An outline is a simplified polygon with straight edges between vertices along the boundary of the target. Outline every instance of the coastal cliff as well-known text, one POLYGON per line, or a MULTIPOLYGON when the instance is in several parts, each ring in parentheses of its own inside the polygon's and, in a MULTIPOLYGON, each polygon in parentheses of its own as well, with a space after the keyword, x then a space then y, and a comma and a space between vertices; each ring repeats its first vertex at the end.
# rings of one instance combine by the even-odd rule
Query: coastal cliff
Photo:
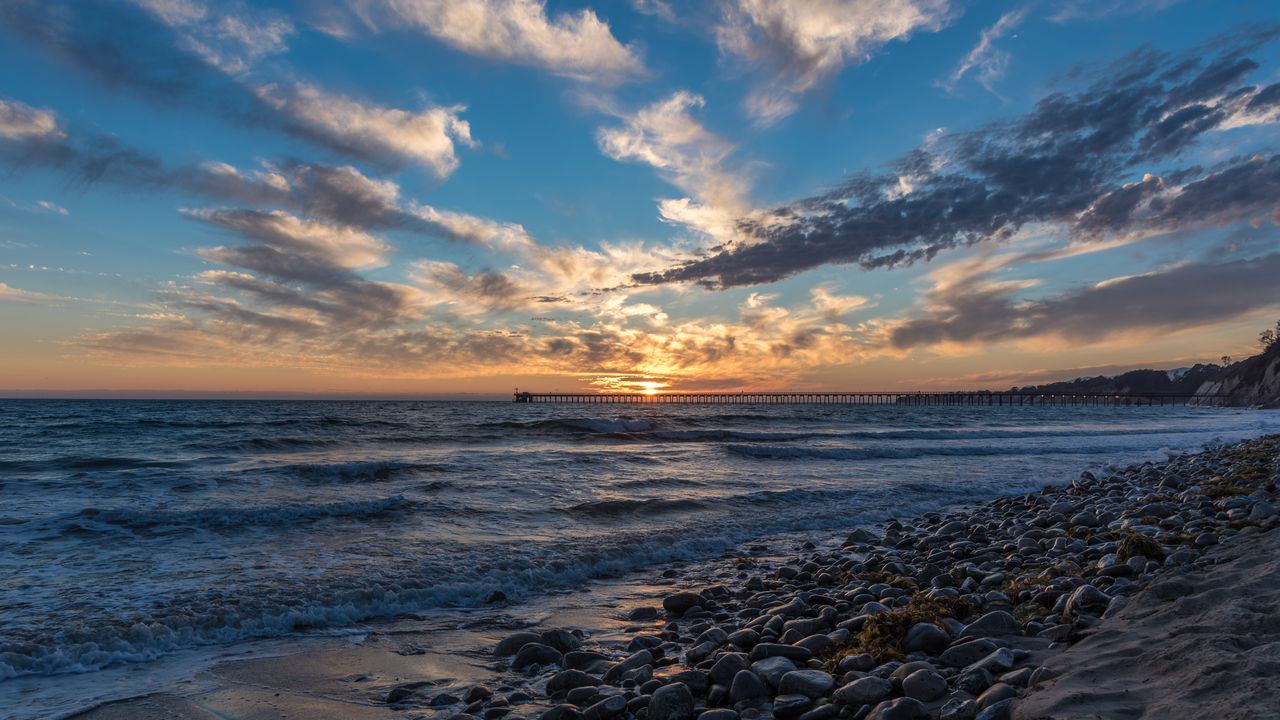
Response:
POLYGON ((1230 365, 1223 369, 1217 378, 1204 381, 1196 391, 1196 395, 1227 395, 1229 405, 1242 406, 1280 407, 1280 343, 1275 343, 1262 353, 1230 365))

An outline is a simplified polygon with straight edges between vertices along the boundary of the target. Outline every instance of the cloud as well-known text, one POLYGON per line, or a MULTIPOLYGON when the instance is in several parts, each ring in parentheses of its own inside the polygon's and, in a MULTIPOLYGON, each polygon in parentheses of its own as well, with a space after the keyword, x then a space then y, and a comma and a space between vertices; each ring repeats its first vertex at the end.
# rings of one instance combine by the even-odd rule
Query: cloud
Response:
POLYGON ((239 73, 247 70, 261 58, 287 51, 287 41, 296 31, 292 23, 282 16, 269 12, 245 9, 243 14, 212 12, 205 3, 194 0, 132 0, 133 4, 149 12, 161 22, 179 33, 180 44, 213 65, 229 73, 239 73))
POLYGON ((937 31, 949 21, 952 13, 946 0, 734 0, 727 5, 724 19, 715 31, 721 51, 767 69, 773 79, 751 92, 745 103, 748 113, 762 125, 770 125, 795 111, 798 97, 849 65, 864 62, 875 52, 892 40, 905 40, 918 30, 937 31))
POLYGON ((588 82, 611 84, 643 74, 644 68, 638 54, 632 47, 621 44, 613 35, 608 24, 589 9, 549 17, 544 1, 536 0, 352 0, 357 13, 370 25, 414 28, 462 52, 499 61, 545 69, 556 74, 588 82))
POLYGON ((896 324, 889 332, 890 344, 900 349, 943 344, 983 344, 1038 338, 1056 338, 1075 344, 1098 342, 1124 334, 1132 338, 1146 338, 1159 331, 1183 331, 1236 318, 1246 313, 1280 304, 1280 253, 1225 263, 1198 262, 1186 263, 1146 273, 1115 278, 1042 299, 1020 300, 1016 294, 1029 285, 1015 282, 995 283, 981 276, 936 289, 924 300, 932 309, 922 316, 896 324))
MULTIPOLYGON (((415 161, 445 178, 457 167, 456 145, 473 146, 468 123, 460 118, 461 106, 438 106, 415 111, 386 107, 322 89, 302 81, 258 83, 236 68, 227 68, 175 35, 172 26, 188 27, 189 4, 149 3, 147 12, 116 3, 82 3, 74 5, 45 5, 26 0, 12 0, 0 5, 0 28, 86 74, 110 89, 125 88, 161 105, 217 113, 235 124, 265 128, 297 137, 339 154, 389 166, 415 161)), ((242 30, 226 26, 228 37, 238 37, 242 30)))
POLYGON ((286 129, 343 154, 394 165, 398 158, 408 159, 433 170, 438 177, 447 177, 459 166, 454 143, 474 148, 469 124, 458 116, 465 108, 461 106, 431 108, 417 113, 360 102, 301 83, 287 85, 264 85, 255 89, 260 99, 287 119, 286 129))
POLYGON ((39 200, 37 203, 38 206, 46 211, 63 216, 69 215, 69 211, 64 207, 58 205, 48 200, 39 200))
POLYGON ((950 90, 967 74, 972 70, 977 70, 979 82, 990 92, 994 93, 993 84, 1003 76, 1009 61, 1009 54, 993 46, 995 41, 1003 37, 1016 28, 1025 18, 1030 8, 1025 6, 1003 14, 994 25, 982 31, 979 41, 961 61, 949 76, 943 86, 950 90))
POLYGON ((1147 233, 1242 221, 1272 212, 1275 163, 1269 154, 1231 160, 1207 171, 1197 166, 1170 169, 1155 183, 1128 184, 1124 181, 1178 158, 1211 132, 1231 127, 1269 90, 1242 83, 1257 65, 1239 53, 1271 38, 1266 32, 1220 46, 1219 54, 1178 59, 1150 51, 1134 53, 1109 67, 1100 79, 1074 91, 1057 91, 1045 97, 1026 115, 967 133, 933 138, 893 164, 886 173, 857 175, 823 194, 789 203, 740 222, 741 232, 755 240, 717 251, 664 271, 637 274, 638 283, 696 282, 715 288, 772 282, 824 264, 856 263, 867 269, 899 266, 929 260, 947 249, 1012 238, 1022 227, 1038 223, 1066 227, 1077 241, 1101 241, 1118 233, 1147 233))
POLYGON ((622 122, 621 126, 600 129, 596 137, 604 155, 621 162, 639 162, 653 167, 670 183, 690 194, 691 198, 665 199, 659 203, 660 216, 665 220, 684 224, 723 241, 732 239, 736 232, 736 220, 749 212, 750 206, 746 198, 750 184, 750 174, 727 164, 734 146, 705 128, 692 113, 706 104, 702 96, 679 90, 667 98, 642 108, 632 114, 614 113, 622 122))
POLYGON ((28 304, 45 304, 59 301, 65 299, 34 291, 13 287, 0 281, 0 302, 10 302, 28 304))
POLYGON ((20 102, 0 100, 0 138, 13 141, 45 141, 61 139, 64 135, 58 125, 56 116, 51 110, 35 108, 20 102))
POLYGON ((253 245, 209 248, 199 252, 205 258, 295 280, 310 280, 318 276, 326 278, 345 271, 382 266, 390 249, 384 241, 356 229, 303 220, 285 212, 238 209, 195 209, 182 211, 185 216, 232 232, 252 241, 253 245))

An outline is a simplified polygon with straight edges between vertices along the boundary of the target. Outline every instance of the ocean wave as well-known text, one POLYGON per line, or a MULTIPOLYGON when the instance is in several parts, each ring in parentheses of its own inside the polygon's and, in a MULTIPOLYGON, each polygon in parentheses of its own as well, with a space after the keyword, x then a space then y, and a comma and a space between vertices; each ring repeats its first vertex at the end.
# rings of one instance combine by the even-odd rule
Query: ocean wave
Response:
POLYGON ((857 461, 873 460, 906 459, 935 456, 961 457, 972 456, 1021 455, 1087 455, 1129 452, 1134 448, 1111 446, 1078 446, 1028 447, 1018 446, 1006 447, 985 445, 963 446, 876 447, 856 448, 729 444, 724 447, 729 453, 757 459, 857 461))
POLYGON ((583 418, 559 418, 531 421, 508 421, 496 423, 488 423, 483 427, 490 427, 541 432, 598 433, 602 434, 645 432, 655 429, 653 424, 646 420, 622 418, 615 419, 583 418))
POLYGON ((67 471, 94 471, 125 470, 155 468, 176 468, 185 466, 187 462, 172 460, 159 460, 119 456, 82 456, 76 455, 51 458, 43 460, 20 461, 0 460, 0 471, 23 472, 67 471))
POLYGON ((678 499, 651 498, 647 499, 627 499, 603 500, 580 503, 564 510, 565 514, 593 517, 606 517, 611 518, 629 515, 654 515, 695 510, 705 507, 705 502, 694 499, 678 499))
POLYGON ((644 478, 617 482, 616 486, 622 488, 660 488, 683 487, 705 487, 707 483, 689 478, 661 477, 657 478, 644 478))
POLYGON ((402 512, 411 506, 404 496, 397 496, 365 501, 354 501, 316 504, 270 505, 251 507, 219 507, 180 511, 86 508, 67 520, 65 525, 80 530, 88 529, 86 523, 99 526, 111 526, 150 531, 193 528, 204 529, 222 529, 267 526, 274 528, 336 518, 372 518, 402 512))
POLYGON ((320 484, 359 483, 388 481, 406 475, 447 472, 451 469, 448 465, 433 463, 370 460, 333 463, 299 463, 289 464, 270 469, 275 472, 295 475, 309 482, 320 484))

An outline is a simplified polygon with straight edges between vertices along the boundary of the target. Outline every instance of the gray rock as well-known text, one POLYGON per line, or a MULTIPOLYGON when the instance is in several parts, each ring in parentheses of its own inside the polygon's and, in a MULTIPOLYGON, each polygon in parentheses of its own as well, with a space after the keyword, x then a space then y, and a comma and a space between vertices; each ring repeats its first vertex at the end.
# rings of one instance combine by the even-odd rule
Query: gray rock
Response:
POLYGON ((813 699, 805 695, 799 694, 780 694, 773 701, 772 711, 776 718, 793 718, 802 714, 812 706, 813 699))
POLYGON ((803 662, 813 657, 813 652, 806 648, 798 646, 778 643, 760 643, 753 648, 750 654, 750 659, 754 661, 772 657, 783 657, 793 660, 803 662))
POLYGON ((996 703, 984 709, 976 716, 975 720, 1012 720, 1012 711, 1014 703, 1014 699, 1007 699, 996 703))
POLYGON ((936 654, 946 648, 950 641, 949 635, 943 630, 933 623, 917 623, 910 628, 904 638, 904 648, 906 652, 924 652, 930 654, 936 654))
POLYGON ((834 702, 856 708, 863 705, 873 705, 888 697, 892 689, 892 683, 886 679, 875 677, 865 677, 854 681, 835 690, 832 696, 834 702))
POLYGON ((1013 668, 1015 661, 1014 653, 1006 648, 1000 648, 974 663, 966 668, 966 671, 980 669, 990 672, 993 676, 1001 674, 1013 668))
POLYGON ((474 685, 467 689, 462 698, 463 702, 472 703, 490 698, 494 692, 488 687, 484 685, 474 685))
POLYGON ((960 634, 961 637, 997 637, 1021 633, 1021 627, 1015 618, 1009 613, 1002 610, 996 610, 985 614, 965 627, 960 634))
POLYGON ((865 654, 849 655, 842 658, 838 664, 838 670, 843 673, 854 672, 865 672, 875 668, 877 664, 873 656, 865 654))
POLYGON ((883 702, 876 706, 868 716, 866 720, 930 720, 930 715, 927 709, 920 701, 910 698, 900 698, 883 702))
POLYGON ((907 676, 902 682, 903 695, 924 702, 928 702, 938 699, 946 693, 948 688, 947 681, 938 673, 929 669, 919 669, 907 676))
POLYGON ((983 638, 954 643, 946 649, 939 658, 942 663, 950 667, 965 667, 979 660, 997 649, 996 645, 990 640, 983 638))
POLYGON ((582 671, 574 669, 568 669, 557 673, 547 682, 546 691, 552 694, 569 691, 581 687, 595 687, 600 685, 600 680, 582 671))
POLYGON ((859 528, 852 531, 847 537, 843 544, 846 547, 857 544, 873 544, 879 539, 875 534, 862 528, 859 528))
POLYGON ((696 606, 701 606, 704 601, 701 595, 691 592, 681 592, 668 596, 663 601, 663 608, 670 613, 677 615, 682 615, 690 609, 696 606))
POLYGON ((653 693, 648 706, 647 720, 694 720, 695 716, 693 695, 685 684, 673 683, 662 687, 653 693))
POLYGON ((1275 504, 1265 501, 1260 501, 1253 505, 1248 516, 1248 520, 1255 522, 1260 522, 1268 519, 1276 515, 1280 511, 1275 504))
POLYGON ((626 658, 609 669, 604 675, 602 679, 605 684, 611 684, 627 672, 653 663, 654 657, 651 651, 646 649, 637 652, 626 658))
POLYGON ((841 708, 831 703, 818 705, 801 715, 797 720, 831 720, 839 715, 841 708))
POLYGON ((1034 669, 1028 681, 1028 686, 1033 687, 1047 680, 1057 677, 1056 671, 1044 666, 1034 669))
POLYGON ((584 720, 582 713, 578 708, 572 705, 562 704, 553 707, 545 711, 539 716, 539 720, 584 720))
POLYGON ((607 720, 623 713, 627 709, 628 701, 626 695, 612 695, 586 708, 583 712, 584 720, 607 720))
POLYGON ((977 704, 980 710, 984 710, 1003 701, 1017 697, 1017 690, 1011 686, 1001 683, 997 683, 990 688, 977 698, 977 704))
POLYGON ((1197 536, 1194 540, 1194 544, 1198 547, 1208 547, 1218 544, 1218 538, 1213 532, 1206 532, 1197 536))
POLYGON ((538 642, 532 642, 524 645, 517 652, 512 662, 512 668, 521 669, 533 665, 547 665, 559 663, 563 657, 561 652, 551 647, 538 642))
POLYGON ((789 659, 781 656, 774 656, 757 661, 751 665, 751 670, 770 686, 776 688, 780 682, 783 675, 797 669, 796 665, 789 659))
POLYGON ((698 716, 697 720, 737 720, 738 714, 736 711, 726 708, 707 709, 698 716))
POLYGON ((786 673, 782 677, 778 685, 779 694, 799 694, 812 699, 816 699, 828 695, 836 683, 834 678, 829 674, 820 670, 812 669, 801 669, 786 673))
POLYGON ((976 668, 963 671, 957 676, 954 682, 955 688, 974 696, 980 695, 994 684, 994 679, 990 672, 982 668, 976 668))
POLYGON ((504 657, 514 655, 524 644, 541 642, 542 638, 539 634, 525 631, 512 634, 498 643, 494 651, 494 655, 504 657))
POLYGON ((419 681, 402 684, 393 688, 389 692, 385 700, 386 704, 397 704, 405 702, 423 688, 431 686, 431 683, 427 681, 419 681))
POLYGON ((1076 589, 1068 596, 1063 609, 1062 616, 1065 620, 1072 616, 1082 614, 1101 614, 1111 601, 1111 597, 1089 584, 1085 584, 1076 589))
POLYGON ((747 669, 749 665, 746 654, 741 653, 724 653, 715 663, 710 670, 710 677, 712 682, 727 687, 731 685, 735 676, 739 671, 747 669))
POLYGON ((579 650, 565 653, 561 663, 563 668, 579 670, 593 674, 601 674, 608 670, 613 664, 607 657, 599 653, 579 650))
POLYGON ((735 676, 729 689, 729 701, 735 705, 745 702, 750 702, 769 697, 770 693, 769 688, 761 678, 750 670, 741 670, 735 676))
POLYGON ((571 633, 562 629, 552 629, 542 633, 541 637, 541 641, 545 644, 563 653, 575 650, 581 645, 581 640, 571 633))
POLYGON ((947 701, 940 710, 938 720, 974 720, 977 711, 977 707, 976 703, 973 699, 961 697, 956 697, 947 701))

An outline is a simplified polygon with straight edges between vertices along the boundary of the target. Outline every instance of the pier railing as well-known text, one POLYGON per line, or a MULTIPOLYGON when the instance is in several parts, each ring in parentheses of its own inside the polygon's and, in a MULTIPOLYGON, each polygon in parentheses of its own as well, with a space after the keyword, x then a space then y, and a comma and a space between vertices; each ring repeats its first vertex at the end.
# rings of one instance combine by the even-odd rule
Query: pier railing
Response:
POLYGON ((969 406, 1030 406, 1045 405, 1068 406, 1221 406, 1226 404, 1227 396, 1219 395, 1147 393, 1133 394, 963 391, 877 392, 746 392, 728 393, 706 392, 612 393, 538 393, 517 391, 514 396, 515 403, 639 404, 848 405, 969 406))

